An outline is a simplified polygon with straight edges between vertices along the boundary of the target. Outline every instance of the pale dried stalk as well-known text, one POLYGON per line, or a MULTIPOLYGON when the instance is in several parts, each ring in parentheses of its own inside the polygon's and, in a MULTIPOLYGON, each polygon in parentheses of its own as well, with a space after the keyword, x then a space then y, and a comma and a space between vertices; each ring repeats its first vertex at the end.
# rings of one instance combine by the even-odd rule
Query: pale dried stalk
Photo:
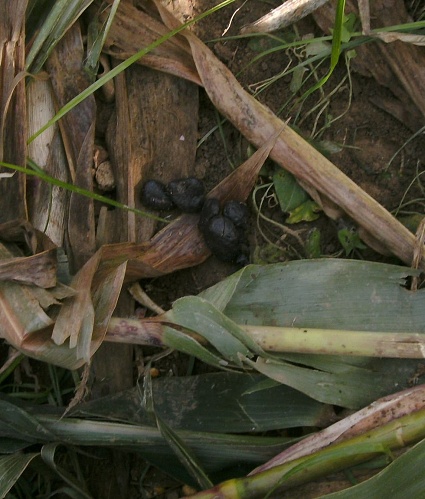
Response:
POLYGON ((329 0, 288 0, 280 6, 274 9, 259 19, 255 22, 245 26, 241 29, 241 33, 270 32, 286 27, 300 20, 315 10, 328 1, 329 0))

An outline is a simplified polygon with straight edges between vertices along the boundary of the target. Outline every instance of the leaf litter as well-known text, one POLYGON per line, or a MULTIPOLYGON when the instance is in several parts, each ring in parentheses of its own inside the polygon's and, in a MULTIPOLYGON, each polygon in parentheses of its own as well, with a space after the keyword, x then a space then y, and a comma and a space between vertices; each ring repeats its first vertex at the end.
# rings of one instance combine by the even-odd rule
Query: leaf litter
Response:
MULTIPOLYGON (((55 292, 55 281, 42 281, 34 262, 44 265, 46 256, 55 274, 54 249, 53 244, 45 255, 32 249, 35 257, 8 257, 4 265, 4 279, 14 279, 13 299, 6 298, 5 309, 12 309, 6 320, 6 339, 31 356, 71 368, 75 368, 88 361, 107 335, 111 317, 124 282, 144 277, 153 277, 198 264, 210 255, 196 229, 196 217, 183 215, 145 243, 126 243, 104 246, 89 258, 67 287, 58 285, 55 292), (21 303, 30 303, 35 307, 28 324, 19 324, 21 303), (37 288, 33 299, 28 299, 29 283, 32 279, 36 286, 48 289, 43 296, 37 288)), ((335 169, 279 120, 244 93, 230 73, 192 33, 183 33, 190 44, 198 75, 191 66, 192 81, 199 77, 216 107, 233 121, 252 143, 258 146, 260 154, 240 167, 214 190, 214 195, 225 199, 245 199, 252 188, 262 163, 269 154, 309 186, 306 190, 330 214, 328 198, 356 220, 362 228, 378 237, 379 243, 409 264, 414 250, 414 236, 405 230, 379 205, 335 169), (309 165, 317 159, 316 170, 306 170, 304 165, 309 165), (218 88, 229 88, 229 95, 219 95, 218 88), (376 218, 370 217, 371 210, 376 218), (336 182, 341 189, 335 189, 336 182), (363 212, 363 202, 367 207, 363 212)), ((232 297, 236 296, 239 277, 230 277, 230 286, 213 299, 214 291, 206 293, 218 307, 216 311, 204 311, 206 315, 221 313, 228 315, 232 297)), ((241 365, 249 356, 244 348, 236 347, 236 351, 228 356, 229 364, 241 365)), ((408 275, 404 272, 392 274, 391 293, 402 290, 400 283, 408 275)), ((314 366, 314 361, 304 358, 288 358, 294 362, 314 366)), ((263 354, 249 337, 245 337, 256 356, 263 354)), ((387 331, 405 329, 388 320, 387 331)), ((159 7, 163 17, 170 26, 175 22, 159 7)), ((414 332, 423 332, 412 322, 406 322, 414 332)), ((363 317, 359 312, 346 315, 350 319, 363 317)), ((195 333, 197 324, 182 324, 195 333)), ((381 295, 373 295, 374 304, 381 303, 381 295)), ((328 298, 323 302, 325 309, 333 301, 328 298)), ((423 252, 419 252, 418 263, 422 266, 423 252)), ((308 273, 298 272, 308 283, 308 273)), ((339 370, 345 363, 346 359, 339 359, 339 370)), ((333 403, 344 405, 341 399, 333 399, 333 403)), ((83 140, 81 147, 90 147, 91 138, 88 144, 83 140)), ((273 363, 272 359, 265 357, 264 364, 273 363)), ((414 365, 411 361, 407 370, 411 373, 414 365)), ((166 320, 173 322, 172 310, 166 320)), ((227 349, 216 346, 222 355, 227 349)), ((302 287, 305 296, 312 291, 302 287)), ((369 274, 370 268, 365 264, 364 272, 369 274)), ((187 61, 187 45, 183 45, 187 61)), ((404 371, 401 379, 409 379, 404 371)), ((368 322, 366 330, 374 329, 368 322)), ((366 325, 361 320, 359 330, 366 325)), ((296 315, 292 320, 299 320, 301 316, 296 315)), ((354 406, 365 403, 357 400, 354 406)), ((74 214, 78 223, 78 210, 74 214)), ((237 326, 234 332, 242 333, 237 326)), ((258 278, 250 276, 253 283, 258 278)), ((259 313, 260 308, 254 308, 254 312, 259 313)))

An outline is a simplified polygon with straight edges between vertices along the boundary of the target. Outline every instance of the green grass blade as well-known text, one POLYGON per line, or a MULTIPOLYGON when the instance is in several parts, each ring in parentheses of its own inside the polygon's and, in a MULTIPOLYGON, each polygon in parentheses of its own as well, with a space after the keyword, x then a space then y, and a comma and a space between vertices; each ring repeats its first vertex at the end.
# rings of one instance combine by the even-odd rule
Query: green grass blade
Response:
POLYGON ((97 18, 91 21, 88 30, 88 45, 91 41, 91 45, 88 51, 85 68, 92 81, 95 79, 99 62, 99 60, 102 50, 121 0, 114 0, 112 5, 105 25, 99 30, 97 28, 97 18), (93 41, 90 36, 93 32, 93 41))
POLYGON ((77 493, 81 499, 93 499, 92 497, 85 488, 85 484, 76 479, 74 476, 57 463, 55 459, 56 455, 57 448, 63 444, 55 443, 51 443, 43 446, 40 455, 43 461, 70 487, 77 493))
POLYGON ((94 0, 57 0, 54 4, 37 35, 26 58, 26 70, 37 74, 53 49, 69 28, 78 18, 81 14, 94 0))
POLYGON ((32 176, 35 176, 48 183, 55 186, 60 187, 69 191, 74 192, 111 206, 135 213, 137 215, 150 218, 162 222, 168 223, 168 221, 147 212, 130 207, 114 200, 77 186, 60 180, 50 176, 43 172, 41 168, 37 166, 29 159, 29 163, 33 168, 28 168, 4 162, 0 162, 1 166, 32 176))
POLYGON ((335 17, 335 21, 333 31, 332 41, 331 58, 329 72, 314 85, 303 94, 300 100, 304 100, 310 95, 318 89, 322 87, 328 80, 332 74, 339 60, 341 52, 342 29, 344 20, 345 0, 338 0, 335 17))
POLYGON ((22 474, 33 459, 39 455, 39 453, 24 454, 16 453, 15 454, 4 456, 0 456, 0 474, 1 478, 0 483, 0 497, 4 498, 22 474))

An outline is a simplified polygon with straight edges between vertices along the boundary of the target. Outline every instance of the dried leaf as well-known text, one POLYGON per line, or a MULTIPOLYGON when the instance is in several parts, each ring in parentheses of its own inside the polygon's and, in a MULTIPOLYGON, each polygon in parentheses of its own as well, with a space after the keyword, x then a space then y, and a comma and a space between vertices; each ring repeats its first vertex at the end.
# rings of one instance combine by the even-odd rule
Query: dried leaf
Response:
POLYGON ((329 0, 289 0, 282 5, 274 9, 256 21, 242 28, 240 33, 252 33, 261 32, 259 33, 271 32, 288 26, 298 21, 303 18, 328 1, 329 0))
MULTIPOLYGON (((59 247, 63 246, 66 216, 69 194, 66 190, 53 186, 38 178, 28 176, 26 182, 29 220, 35 228, 42 231, 59 247)), ((62 142, 57 123, 49 128, 28 145, 28 155, 46 174, 65 182, 69 181, 68 167, 62 142)), ((29 82, 26 89, 27 93, 28 133, 30 137, 49 121, 55 114, 54 98, 50 81, 40 79, 36 79, 29 82)))
MULTIPOLYGON (((94 135, 94 127, 96 110, 94 96, 91 95, 64 116, 61 122, 61 135, 65 146, 72 183, 87 190, 92 190, 92 178, 91 169, 93 161, 94 135)), ((46 64, 54 90, 56 103, 62 107, 91 84, 84 70, 84 49, 79 24, 74 24, 56 46, 46 64)), ((68 255, 73 269, 78 271, 82 266, 95 252, 95 229, 93 199, 72 192, 68 209, 68 238, 70 250, 68 255)))
MULTIPOLYGON (((24 64, 25 54, 25 13, 27 5, 27 0, 18 0, 2 4, 2 14, 0 18, 0 118, 0 160, 13 164, 24 166, 26 161, 26 133, 24 64)), ((0 179, 0 222, 8 221, 17 218, 26 218, 25 191, 25 178, 23 174, 17 172, 13 177, 0 179)))
POLYGON ((0 225, 0 239, 10 243, 6 246, 0 242, 0 281, 12 281, 30 284, 34 284, 43 288, 48 288, 56 285, 56 272, 57 268, 56 259, 56 248, 48 238, 41 233, 33 229, 28 222, 20 220, 16 220, 0 225), (22 256, 22 251, 16 246, 10 245, 11 242, 22 242, 26 243, 28 250, 36 254, 29 256, 22 256))
MULTIPOLYGON (((132 55, 143 46, 148 46, 162 36, 168 33, 168 29, 157 19, 128 2, 121 2, 105 44, 104 51, 117 59, 125 59, 132 55)), ((164 43, 148 54, 139 63, 147 66, 182 77, 195 83, 201 84, 187 44, 183 37, 177 35, 164 43)), ((108 12, 103 7, 101 2, 95 2, 99 10, 99 17, 101 22, 105 22, 108 12)), ((107 0, 111 5, 113 0, 107 0)))

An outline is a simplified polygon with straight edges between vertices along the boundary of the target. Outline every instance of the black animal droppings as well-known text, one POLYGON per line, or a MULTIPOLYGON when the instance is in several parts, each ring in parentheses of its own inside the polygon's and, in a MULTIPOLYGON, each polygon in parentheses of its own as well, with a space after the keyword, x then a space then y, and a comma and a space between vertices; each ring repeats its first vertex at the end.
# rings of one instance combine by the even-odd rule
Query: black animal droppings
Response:
POLYGON ((199 212, 203 205, 205 198, 205 188, 203 182, 193 177, 192 177, 171 181, 167 186, 168 193, 175 205, 184 212, 191 213, 199 212))
POLYGON ((140 199, 143 205, 148 209, 164 211, 173 209, 174 205, 172 200, 168 194, 166 188, 164 184, 158 181, 154 180, 148 180, 142 187, 140 195, 140 199))
POLYGON ((217 198, 207 198, 202 208, 198 225, 199 229, 203 233, 205 229, 206 229, 211 218, 220 214, 220 204, 217 198))
POLYGON ((245 203, 233 200, 231 200, 224 205, 223 211, 223 215, 232 220, 235 225, 238 229, 245 230, 247 229, 249 220, 249 213, 247 205, 245 203))
POLYGON ((206 243, 209 248, 214 255, 221 260, 227 262, 235 262, 241 253, 241 246, 239 238, 239 232, 234 223, 228 218, 222 215, 217 215, 210 218, 206 226, 202 232, 206 243))
POLYGON ((240 265, 245 265, 249 263, 248 252, 248 246, 245 233, 249 222, 249 212, 245 203, 232 200, 226 203, 221 214, 220 201, 215 198, 205 199, 205 191, 204 184, 193 176, 172 181, 166 185, 156 180, 148 180, 141 189, 141 202, 149 209, 164 211, 178 207, 182 212, 189 213, 201 212, 198 225, 207 246, 216 257, 225 262, 231 262, 240 265))

